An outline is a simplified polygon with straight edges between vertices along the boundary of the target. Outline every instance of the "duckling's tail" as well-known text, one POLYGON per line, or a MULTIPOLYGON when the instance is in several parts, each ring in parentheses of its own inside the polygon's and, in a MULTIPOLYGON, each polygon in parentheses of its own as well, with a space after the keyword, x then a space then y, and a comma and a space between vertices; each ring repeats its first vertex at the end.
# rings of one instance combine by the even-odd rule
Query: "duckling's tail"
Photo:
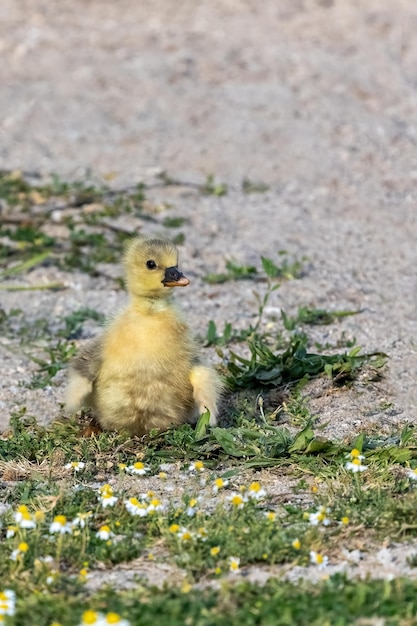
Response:
POLYGON ((210 425, 213 426, 217 425, 218 403, 223 387, 221 380, 215 370, 206 366, 198 365, 191 370, 190 379, 193 389, 193 395, 198 413, 198 417, 208 409, 210 413, 210 425))
POLYGON ((69 380, 65 397, 65 409, 67 413, 72 414, 79 410, 83 406, 89 406, 89 397, 91 396, 93 384, 91 381, 79 374, 76 370, 71 368, 69 372, 69 380))

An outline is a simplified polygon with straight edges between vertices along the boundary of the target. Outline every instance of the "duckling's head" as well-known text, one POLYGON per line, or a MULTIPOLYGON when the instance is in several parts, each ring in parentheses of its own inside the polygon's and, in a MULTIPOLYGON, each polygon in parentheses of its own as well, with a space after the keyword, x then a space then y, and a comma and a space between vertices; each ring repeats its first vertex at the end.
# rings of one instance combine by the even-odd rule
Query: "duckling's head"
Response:
POLYGON ((189 285, 189 281, 178 269, 178 251, 172 243, 161 238, 147 238, 137 237, 130 242, 127 248, 125 256, 126 278, 127 288, 130 294, 137 297, 156 298, 166 297, 171 291, 171 287, 181 287, 189 285))

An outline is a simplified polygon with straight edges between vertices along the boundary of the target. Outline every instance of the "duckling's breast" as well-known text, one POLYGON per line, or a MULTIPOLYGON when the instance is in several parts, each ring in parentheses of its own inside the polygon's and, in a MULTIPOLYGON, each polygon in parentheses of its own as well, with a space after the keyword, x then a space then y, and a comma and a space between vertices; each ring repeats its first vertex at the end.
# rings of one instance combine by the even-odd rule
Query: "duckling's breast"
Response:
POLYGON ((148 316, 127 312, 110 326, 104 338, 103 347, 103 363, 95 387, 95 402, 104 428, 126 428, 132 432, 141 434, 155 428, 167 428, 171 423, 178 424, 187 421, 194 408, 193 391, 190 381, 190 371, 196 355, 196 347, 190 336, 188 329, 179 318, 169 312, 148 316))

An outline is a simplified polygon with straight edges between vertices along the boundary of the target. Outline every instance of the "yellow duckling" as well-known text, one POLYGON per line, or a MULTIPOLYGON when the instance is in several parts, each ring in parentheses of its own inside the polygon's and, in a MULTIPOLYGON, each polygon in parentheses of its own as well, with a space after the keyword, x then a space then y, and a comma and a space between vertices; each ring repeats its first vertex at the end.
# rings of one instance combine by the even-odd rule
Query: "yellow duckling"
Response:
POLYGON ((66 407, 69 412, 74 412, 83 406, 92 408, 101 427, 106 430, 127 430, 136 435, 141 435, 155 428, 163 430, 170 426, 196 420, 207 408, 210 412, 210 425, 216 425, 217 404, 221 391, 221 381, 214 370, 200 363, 197 347, 187 326, 171 301, 172 287, 188 286, 189 281, 178 269, 178 252, 174 245, 163 239, 137 237, 129 244, 125 257, 126 282, 130 300, 126 308, 110 323, 101 336, 90 341, 72 361, 69 371, 69 381, 66 397, 66 407))

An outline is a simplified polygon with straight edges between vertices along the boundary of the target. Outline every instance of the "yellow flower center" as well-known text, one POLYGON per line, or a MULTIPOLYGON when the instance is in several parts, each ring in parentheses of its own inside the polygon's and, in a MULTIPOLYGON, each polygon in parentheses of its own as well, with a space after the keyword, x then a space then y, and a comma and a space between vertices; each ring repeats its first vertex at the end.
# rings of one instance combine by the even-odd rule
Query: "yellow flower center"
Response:
POLYGON ((186 582, 184 582, 181 588, 182 593, 184 593, 186 594, 190 592, 192 588, 192 586, 190 583, 186 582))
POLYGON ((351 462, 352 462, 352 464, 359 466, 361 465, 361 460, 358 458, 353 458, 351 462))
POLYGON ((121 620, 120 616, 116 613, 112 612, 106 615, 106 623, 111 624, 118 624, 121 620))
POLYGON ((67 520, 66 516, 62 515, 57 515, 59 516, 55 516, 53 520, 54 522, 59 524, 63 526, 66 524, 67 520))
POLYGON ((349 521, 349 517, 345 516, 343 518, 342 516, 341 522, 344 524, 348 524, 350 520, 349 521))
POLYGON ((178 524, 172 524, 169 528, 169 532, 173 533, 177 533, 178 532, 180 528, 178 524))
POLYGON ((204 467, 204 463, 201 461, 196 461, 194 464, 195 469, 198 470, 202 470, 204 467))
POLYGON ((292 543, 292 547, 297 550, 299 550, 301 547, 301 543, 299 539, 295 539, 292 543))
POLYGON ((360 456, 361 454, 359 450, 355 448, 356 449, 351 450, 350 455, 351 457, 356 458, 360 456))
POLYGON ((98 614, 94 611, 89 610, 83 613, 83 623, 87 625, 93 625, 97 622, 98 618, 98 614))
POLYGON ((231 500, 231 502, 234 506, 238 506, 244 503, 243 498, 239 495, 234 495, 231 500))
POLYGON ((255 492, 256 493, 260 491, 261 487, 260 483, 258 482, 252 482, 250 486, 249 487, 249 491, 255 492))
POLYGON ((181 539, 184 541, 188 541, 192 539, 192 534, 188 531, 186 531, 182 534, 181 539))
POLYGON ((322 555, 318 553, 317 555, 316 553, 316 557, 315 559, 317 564, 322 564, 324 559, 322 555))
POLYGON ((215 482, 215 486, 219 489, 223 488, 224 486, 224 482, 222 478, 219 478, 214 481, 215 482))
POLYGON ((18 550, 21 552, 27 552, 29 548, 28 544, 25 542, 20 542, 18 546, 18 550))
POLYGON ((215 546, 210 549, 210 552, 211 556, 215 556, 219 554, 220 550, 220 548, 219 546, 215 546))
POLYGON ((132 466, 137 470, 143 470, 144 468, 145 467, 143 462, 137 462, 132 466))

